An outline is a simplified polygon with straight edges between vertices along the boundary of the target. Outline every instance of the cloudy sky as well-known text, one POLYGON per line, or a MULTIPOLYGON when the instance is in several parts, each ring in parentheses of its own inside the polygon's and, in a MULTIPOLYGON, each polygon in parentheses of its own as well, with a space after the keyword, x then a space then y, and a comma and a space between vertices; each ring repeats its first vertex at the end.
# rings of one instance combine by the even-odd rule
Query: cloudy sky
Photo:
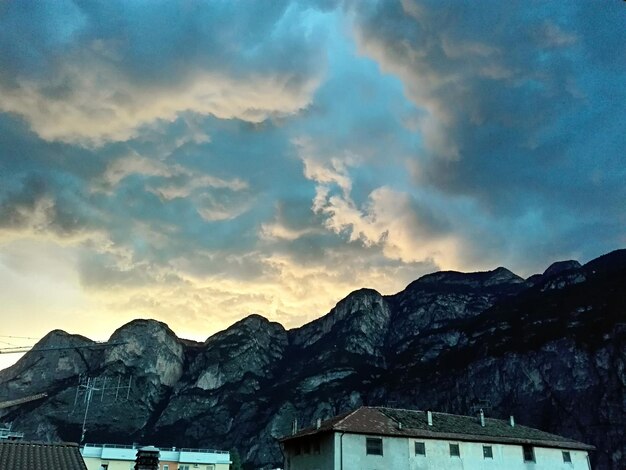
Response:
MULTIPOLYGON (((105 340, 115 328, 136 317, 165 320, 179 335, 201 340, 254 311, 292 328, 323 314, 350 291, 364 286, 394 294, 422 274, 442 269, 483 270, 503 265, 524 276, 541 271, 553 260, 574 258, 585 261, 626 244, 626 7, 622 1, 544 2, 375 0, 317 1, 34 1, 23 0, 0 3, 0 311, 3 335, 40 337, 55 327, 105 340)), ((0 336, 1 346, 20 341, 0 336)))

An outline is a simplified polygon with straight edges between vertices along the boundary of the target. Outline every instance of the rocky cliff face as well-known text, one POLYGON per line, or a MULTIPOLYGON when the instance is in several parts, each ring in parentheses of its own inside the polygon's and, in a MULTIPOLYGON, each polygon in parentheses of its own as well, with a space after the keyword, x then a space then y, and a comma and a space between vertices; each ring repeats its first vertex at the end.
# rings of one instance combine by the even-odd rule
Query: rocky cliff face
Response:
MULTIPOLYGON (((555 263, 544 272, 524 280, 504 268, 482 273, 441 272, 422 277, 394 296, 385 296, 365 288, 349 295, 324 317, 290 331, 255 314, 199 344, 179 339, 164 323, 139 319, 121 327, 110 339, 111 347, 32 351, 12 367, 0 372, 0 401, 45 391, 48 398, 0 411, 0 421, 11 421, 30 438, 78 440, 84 413, 84 397, 76 393, 79 376, 108 377, 109 390, 95 392, 87 418, 87 442, 143 442, 166 446, 238 448, 251 468, 272 468, 283 459, 275 439, 289 432, 293 418, 306 425, 363 404, 396 406, 466 413, 478 402, 490 404, 489 414, 498 418, 514 414, 518 422, 591 443, 599 449, 591 456, 595 469, 616 470, 626 468, 626 249, 606 255, 583 266, 573 261, 555 263), (131 390, 115 397, 110 384, 133 377, 131 390)), ((40 341, 38 348, 85 346, 93 344, 89 339, 55 330, 40 341)))

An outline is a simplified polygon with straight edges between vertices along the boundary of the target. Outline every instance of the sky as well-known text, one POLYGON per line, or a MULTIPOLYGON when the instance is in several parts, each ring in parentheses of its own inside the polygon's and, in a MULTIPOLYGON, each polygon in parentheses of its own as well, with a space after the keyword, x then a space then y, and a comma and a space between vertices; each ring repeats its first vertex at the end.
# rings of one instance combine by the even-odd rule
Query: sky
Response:
MULTIPOLYGON (((56 328, 105 341, 116 328, 137 317, 165 321, 179 336, 201 340, 254 312, 293 328, 324 314, 351 291, 367 286, 385 294, 397 293, 418 276, 438 270, 476 271, 505 266, 523 277, 542 271, 554 260, 577 259, 583 262, 626 245, 626 3, 617 0, 573 2, 400 0, 144 1, 20 0, 0 4, 0 347, 29 344, 56 328)), ((0 368, 16 360, 16 356, 0 356, 0 368)))

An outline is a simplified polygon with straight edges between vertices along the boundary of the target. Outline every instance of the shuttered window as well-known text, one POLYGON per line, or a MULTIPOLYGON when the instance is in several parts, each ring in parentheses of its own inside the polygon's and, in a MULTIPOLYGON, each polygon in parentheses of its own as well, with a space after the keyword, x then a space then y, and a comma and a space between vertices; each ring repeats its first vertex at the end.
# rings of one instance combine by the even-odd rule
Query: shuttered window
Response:
POLYGON ((382 438, 366 438, 366 455, 383 455, 383 447, 382 438))
POLYGON ((423 442, 415 442, 415 454, 418 455, 425 455, 425 443, 423 442))
POLYGON ((450 456, 453 457, 460 457, 460 448, 459 444, 452 444, 452 443, 449 445, 450 449, 450 456))
POLYGON ((523 451, 524 461, 527 462, 535 462, 535 456, 533 447, 529 445, 524 445, 523 447, 523 451))

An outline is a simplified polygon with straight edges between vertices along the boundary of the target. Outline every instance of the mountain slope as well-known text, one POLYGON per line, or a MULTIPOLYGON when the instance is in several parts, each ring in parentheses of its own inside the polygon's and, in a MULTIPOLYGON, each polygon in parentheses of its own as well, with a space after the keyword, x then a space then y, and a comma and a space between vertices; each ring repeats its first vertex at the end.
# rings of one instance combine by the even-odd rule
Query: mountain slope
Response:
MULTIPOLYGON (((76 398, 77 375, 133 378, 133 386, 128 396, 113 400, 103 392, 100 402, 94 400, 86 425, 88 442, 147 442, 165 446, 238 448, 248 463, 256 468, 280 463, 282 456, 274 438, 287 434, 294 418, 303 426, 363 404, 429 409, 467 414, 478 402, 489 405, 488 414, 497 418, 515 414, 518 422, 593 444, 599 449, 592 457, 595 469, 618 470, 626 467, 626 249, 603 256, 583 266, 573 261, 555 263, 543 273, 524 280, 504 268, 481 273, 442 272, 424 276, 391 297, 367 288, 348 295, 329 314, 292 331, 255 314, 200 343, 181 340, 163 323, 138 319, 116 330, 109 342, 118 344, 104 350, 68 349, 51 352, 29 352, 13 367, 0 372, 0 401, 46 390, 49 398, 0 411, 0 421, 11 421, 30 438, 78 440, 85 408, 76 398)), ((46 336, 39 345, 87 345, 89 339, 57 331, 46 336)))

